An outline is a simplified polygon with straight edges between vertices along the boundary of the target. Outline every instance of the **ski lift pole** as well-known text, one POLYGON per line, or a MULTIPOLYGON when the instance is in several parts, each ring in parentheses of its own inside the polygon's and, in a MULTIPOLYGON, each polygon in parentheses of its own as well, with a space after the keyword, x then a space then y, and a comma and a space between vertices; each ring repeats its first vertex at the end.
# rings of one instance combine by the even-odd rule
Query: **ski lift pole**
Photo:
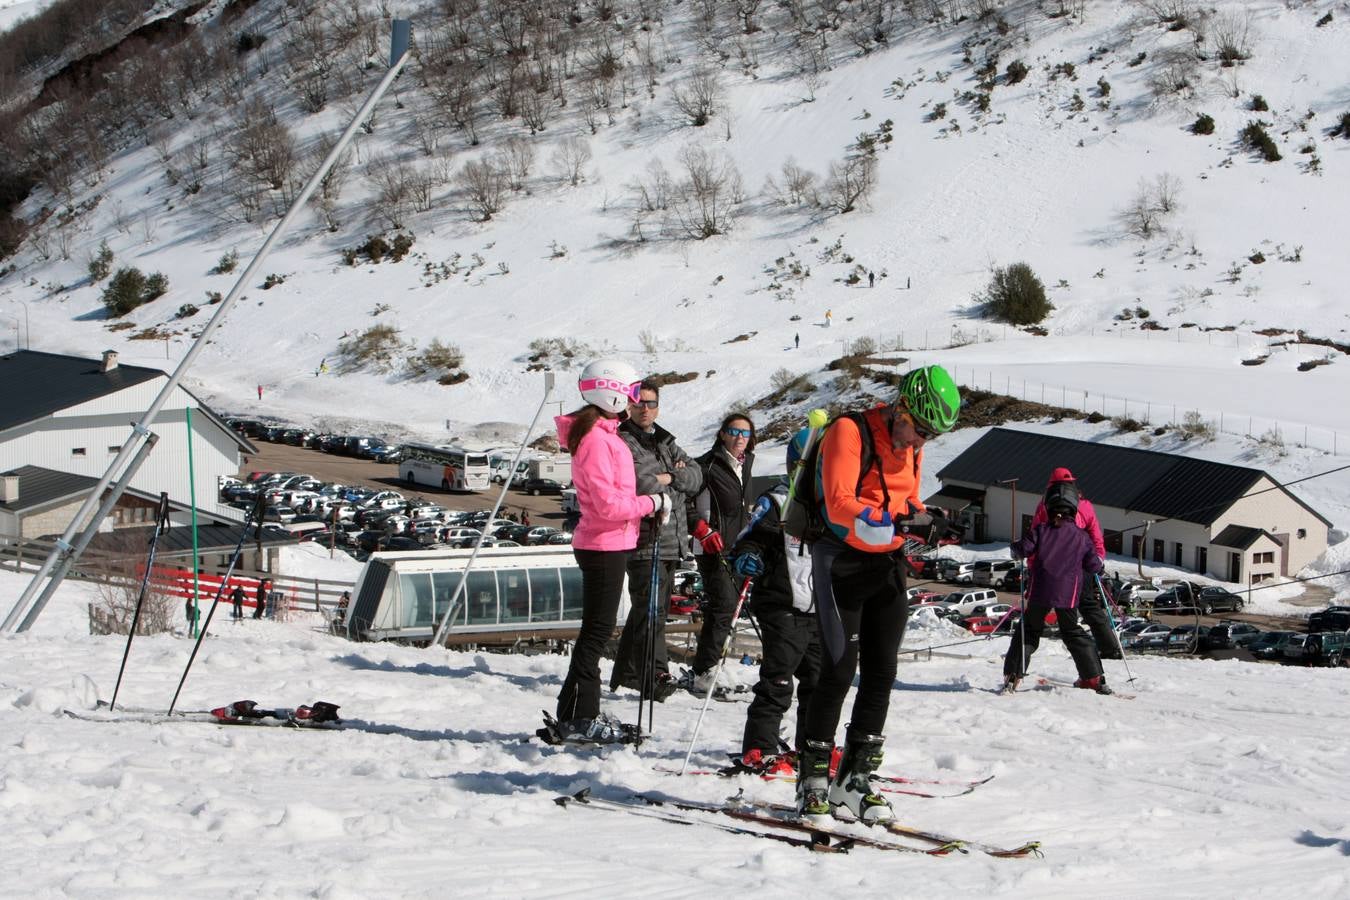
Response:
POLYGON ((156 522, 149 544, 149 550, 144 574, 142 578, 113 694, 109 706, 109 710, 114 710, 131 648, 139 623, 140 617, 152 574, 156 556, 158 540, 169 524, 169 498, 167 492, 162 492, 157 509, 156 522))
MULTIPOLYGON (((513 479, 509 475, 504 481, 500 492, 490 512, 485 528, 480 534, 452 596, 445 614, 439 623, 431 642, 431 646, 439 646, 445 640, 459 604, 466 594, 467 579, 482 548, 487 533, 486 526, 491 524, 502 506, 513 479)), ((514 473, 541 415, 546 405, 550 403, 554 387, 554 373, 547 370, 544 374, 545 385, 544 396, 522 439, 508 471, 514 473)))
MULTIPOLYGON (((86 531, 78 539, 67 555, 63 557, 52 576, 55 579, 63 579, 91 541, 95 533, 86 531)), ((94 514, 94 521, 102 521, 108 516, 130 479, 132 473, 128 472, 109 492, 94 514)), ((152 432, 138 452, 139 460, 143 461, 158 440, 158 436, 152 432)), ((41 610, 36 607, 22 623, 22 631, 32 626, 41 610)))
POLYGON ((680 776, 685 774, 700 730, 718 683, 741 612, 748 600, 751 592, 753 578, 746 577, 740 592, 730 628, 723 642, 719 659, 711 680, 698 718, 679 772, 680 776))
MULTIPOLYGON (((240 535, 226 571, 219 585, 214 599, 205 619, 198 631, 195 642, 168 709, 168 715, 173 713, 181 691, 200 646, 205 637, 215 611, 223 595, 242 552, 249 526, 255 519, 256 505, 246 516, 240 531, 240 535)), ((256 528, 260 534, 263 524, 260 514, 256 518, 256 528)))
MULTIPOLYGON (((410 27, 405 20, 396 20, 390 67, 318 168, 306 183, 182 358, 103 474, 0 627, 0 632, 11 630, 31 604, 32 608, 18 630, 26 631, 41 612, 62 580, 55 574, 38 595, 43 579, 53 572, 63 554, 79 555, 73 550, 85 537, 73 541, 78 530, 89 518, 103 494, 130 460, 131 466, 119 484, 124 487, 144 459, 137 451, 150 434, 149 427, 178 388, 184 375, 209 343, 212 335, 229 313, 273 247, 322 181, 377 103, 392 84, 408 59, 408 35, 410 27)), ((102 520, 94 520, 85 529, 91 538, 102 520)), ((113 497, 114 504, 121 491, 117 490, 113 497)))

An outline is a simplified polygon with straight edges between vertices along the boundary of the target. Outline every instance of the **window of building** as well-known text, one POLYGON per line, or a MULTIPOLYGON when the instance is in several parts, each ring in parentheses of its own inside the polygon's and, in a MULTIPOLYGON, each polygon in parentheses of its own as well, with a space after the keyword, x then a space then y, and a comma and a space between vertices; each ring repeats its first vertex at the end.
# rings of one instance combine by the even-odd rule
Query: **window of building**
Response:
POLYGON ((1173 549, 1173 565, 1178 566, 1183 566, 1183 545, 1179 542, 1174 542, 1173 549))
POLYGON ((1152 557, 1153 562, 1163 563, 1165 560, 1165 544, 1163 540, 1154 538, 1153 542, 1152 557))
POLYGON ((1272 573, 1265 573, 1263 574, 1254 574, 1251 579, 1252 584, 1259 584, 1266 581, 1271 580, 1276 576, 1272 573))
POLYGON ((1254 553, 1253 563, 1258 565, 1265 564, 1274 564, 1274 551, 1254 553))
POLYGON ((1196 547, 1196 558, 1195 570, 1202 574, 1207 572, 1207 547, 1196 547))
POLYGON ((72 448, 72 456, 77 457, 84 457, 87 455, 86 448, 82 447, 72 448))
POLYGON ((1307 533, 1306 529, 1301 528, 1296 531, 1298 539, 1303 539, 1307 537, 1307 533))
POLYGON ((108 454, 117 454, 121 449, 120 445, 108 445, 107 450, 108 454))

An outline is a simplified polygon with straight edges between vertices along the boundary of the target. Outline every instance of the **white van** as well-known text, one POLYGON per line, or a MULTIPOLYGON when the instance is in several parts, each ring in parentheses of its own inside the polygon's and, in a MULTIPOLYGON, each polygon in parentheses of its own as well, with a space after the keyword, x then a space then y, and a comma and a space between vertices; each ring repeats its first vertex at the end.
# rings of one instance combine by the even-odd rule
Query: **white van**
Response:
POLYGON ((954 604, 954 608, 962 617, 972 615, 975 607, 999 602, 996 592, 991 589, 973 589, 950 593, 943 598, 944 601, 954 604))
POLYGON ((288 532, 299 541, 303 542, 308 540, 327 539, 329 535, 328 525, 323 522, 308 521, 299 523, 288 523, 280 525, 282 529, 288 532))

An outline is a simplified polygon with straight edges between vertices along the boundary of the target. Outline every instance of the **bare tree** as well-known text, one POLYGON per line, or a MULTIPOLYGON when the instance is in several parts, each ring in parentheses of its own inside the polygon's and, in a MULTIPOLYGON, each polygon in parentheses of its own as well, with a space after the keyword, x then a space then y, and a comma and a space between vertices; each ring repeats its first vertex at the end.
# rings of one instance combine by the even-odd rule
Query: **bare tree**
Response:
POLYGON ((819 202, 815 186, 817 178, 816 174, 799 166, 793 158, 789 157, 781 166, 782 185, 771 176, 766 177, 766 191, 779 202, 785 205, 814 205, 819 202))
POLYGON ((240 176, 254 183, 260 183, 275 191, 285 187, 296 164, 296 151, 294 139, 287 127, 278 120, 273 109, 261 99, 255 98, 241 106, 239 124, 229 149, 240 176))
POLYGON ((700 240, 727 232, 731 226, 735 208, 744 200, 741 177, 735 165, 726 154, 694 144, 682 148, 677 157, 683 168, 683 177, 674 191, 670 207, 673 227, 680 235, 700 240))
POLYGON ((636 204, 642 210, 649 213, 668 209, 672 187, 672 181, 668 172, 660 160, 653 158, 648 165, 646 178, 639 176, 630 184, 630 189, 634 195, 636 204))
POLYGON ((689 124, 698 127, 705 126, 717 110, 721 101, 722 90, 719 77, 716 71, 705 66, 698 66, 682 84, 675 86, 672 90, 673 101, 678 111, 689 120, 689 124))
POLYGON ((303 108, 312 113, 321 111, 327 105, 329 86, 337 56, 335 43, 319 15, 311 14, 300 20, 290 32, 290 38, 285 47, 285 59, 289 80, 299 97, 303 108))
POLYGON ((1251 10, 1229 10, 1215 16, 1209 26, 1209 31, 1215 54, 1223 67, 1231 67, 1237 63, 1250 58, 1252 54, 1252 40, 1253 20, 1251 10))
POLYGON ((1176 175, 1169 173, 1162 173, 1157 176, 1154 182, 1153 193, 1154 202, 1159 210, 1165 214, 1172 214, 1180 209, 1179 199, 1181 191, 1181 181, 1176 175))
POLYGON ((379 156, 371 160, 367 167, 367 176, 376 188, 374 202, 377 215, 391 228, 397 229, 403 227, 412 208, 413 198, 413 172, 407 163, 392 160, 387 157, 379 156))
POLYGON ((519 111, 523 122, 532 134, 543 131, 555 111, 555 104, 552 98, 546 93, 531 89, 521 91, 519 98, 519 111))
POLYGON ((876 164, 874 155, 864 153, 847 156, 842 162, 831 162, 825 185, 823 202, 826 208, 840 214, 852 212, 858 203, 866 199, 875 185, 876 164))
POLYGON ((502 208, 508 187, 508 178, 488 160, 467 162, 460 170, 455 179, 456 184, 464 193, 471 209, 478 214, 483 221, 487 221, 502 208))
POLYGON ((762 0, 736 0, 736 16, 741 21, 742 31, 746 34, 751 34, 759 30, 759 26, 755 23, 754 18, 762 4, 762 0))
POLYGON ((519 137, 512 137, 507 140, 503 150, 499 155, 499 168, 505 172, 508 178, 510 189, 514 191, 522 191, 535 159, 535 149, 532 143, 519 137))
POLYGON ((572 186, 577 186, 582 179, 585 166, 590 162, 592 155, 589 141, 580 135, 573 135, 560 142, 555 148, 550 160, 553 170, 572 186))

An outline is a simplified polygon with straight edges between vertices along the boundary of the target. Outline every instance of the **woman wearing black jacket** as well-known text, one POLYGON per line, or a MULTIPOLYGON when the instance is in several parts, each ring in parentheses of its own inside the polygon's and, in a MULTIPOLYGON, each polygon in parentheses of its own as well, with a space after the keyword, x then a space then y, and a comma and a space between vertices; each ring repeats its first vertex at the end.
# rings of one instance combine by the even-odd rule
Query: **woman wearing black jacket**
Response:
POLYGON ((693 665, 693 692, 704 693, 720 656, 723 644, 730 630, 738 593, 724 558, 748 522, 748 514, 754 500, 751 484, 756 429, 748 415, 733 412, 722 421, 711 449, 697 460, 704 473, 704 488, 695 498, 692 535, 698 543, 697 560, 708 599, 693 665))

